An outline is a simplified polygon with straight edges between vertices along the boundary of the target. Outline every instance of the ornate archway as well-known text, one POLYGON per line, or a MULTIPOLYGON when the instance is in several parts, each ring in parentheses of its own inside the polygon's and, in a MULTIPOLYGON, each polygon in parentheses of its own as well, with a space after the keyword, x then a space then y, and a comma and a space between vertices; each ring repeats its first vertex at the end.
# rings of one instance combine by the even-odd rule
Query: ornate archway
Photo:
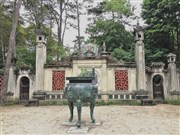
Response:
POLYGON ((29 90, 30 82, 28 77, 22 77, 20 80, 20 99, 21 101, 26 100, 30 99, 29 98, 29 90))
POLYGON ((158 101, 160 101, 164 100, 164 94, 163 81, 164 81, 162 76, 160 75, 155 75, 153 78, 153 98, 158 101))

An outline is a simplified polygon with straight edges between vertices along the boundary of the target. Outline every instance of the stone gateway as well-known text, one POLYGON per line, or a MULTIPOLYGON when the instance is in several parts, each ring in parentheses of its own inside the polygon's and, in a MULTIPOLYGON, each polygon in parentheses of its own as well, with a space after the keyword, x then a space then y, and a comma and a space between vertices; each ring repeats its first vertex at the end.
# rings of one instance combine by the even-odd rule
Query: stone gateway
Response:
MULTIPOLYGON (((135 92, 141 97, 146 97, 149 99, 160 101, 178 99, 180 95, 180 71, 176 65, 176 55, 171 53, 167 55, 167 61, 168 65, 165 69, 165 64, 161 62, 152 62, 151 66, 145 66, 144 43, 143 44, 144 37, 143 28, 139 28, 138 25, 134 32, 135 38, 135 58, 134 62, 127 62, 115 60, 110 57, 108 52, 106 52, 106 48, 104 44, 102 53, 98 49, 96 45, 92 44, 86 44, 82 45, 83 54, 78 56, 74 55, 70 56, 66 61, 59 61, 58 63, 50 64, 46 64, 46 42, 47 44, 46 36, 42 33, 37 34, 36 59, 36 69, 34 74, 30 69, 16 71, 14 66, 11 67, 10 72, 8 86, 8 91, 9 95, 8 98, 21 100, 32 99, 34 92, 41 91, 46 93, 45 100, 49 100, 54 99, 62 100, 64 96, 64 86, 68 86, 69 80, 64 79, 67 77, 75 77, 79 75, 83 69, 90 72, 94 68, 97 76, 98 98, 105 101, 112 100, 131 100, 136 99, 135 92)), ((1 86, 2 78, 0 74, 0 90, 1 86)), ((69 91, 71 89, 69 85, 69 91)), ((86 93, 87 95, 91 93, 86 93)), ((74 97, 71 98, 74 100, 74 97)), ((73 88, 77 89, 76 87, 73 88)))

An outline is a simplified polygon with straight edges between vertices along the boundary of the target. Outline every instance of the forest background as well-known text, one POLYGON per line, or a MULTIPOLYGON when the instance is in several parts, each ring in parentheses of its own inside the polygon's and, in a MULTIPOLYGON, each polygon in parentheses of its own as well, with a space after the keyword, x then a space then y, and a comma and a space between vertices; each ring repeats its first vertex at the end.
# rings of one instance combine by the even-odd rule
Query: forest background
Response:
MULTIPOLYGON (((27 67, 34 68, 35 66, 35 59, 36 33, 37 29, 41 29, 46 33, 48 38, 47 49, 47 63, 50 64, 54 63, 60 60, 64 60, 73 53, 73 51, 69 51, 71 47, 74 47, 76 52, 80 53, 84 43, 94 43, 101 49, 104 42, 106 43, 107 52, 111 52, 111 56, 119 60, 129 62, 134 62, 134 40, 132 28, 135 27, 134 21, 141 20, 146 24, 145 37, 145 49, 146 65, 149 66, 153 62, 163 62, 167 64, 166 55, 171 52, 177 55, 177 65, 180 66, 180 37, 179 39, 180 31, 180 4, 179 0, 143 0, 142 5, 142 10, 140 18, 135 12, 138 10, 127 0, 100 0, 102 1, 89 0, 22 0, 21 11, 23 7, 23 14, 20 14, 16 31, 12 57, 11 61, 15 60, 17 68, 27 67), (77 33, 72 39, 74 39, 73 44, 65 44, 64 39, 67 31, 69 31, 73 28, 77 33), (84 34, 81 30, 81 24, 82 20, 80 20, 83 15, 87 16, 87 21, 86 34, 88 36, 84 41, 84 34)), ((4 69, 8 54, 8 48, 12 26, 14 22, 13 18, 17 9, 18 0, 11 0, 7 1, 1 0, 0 5, 0 72, 4 72, 4 69)))

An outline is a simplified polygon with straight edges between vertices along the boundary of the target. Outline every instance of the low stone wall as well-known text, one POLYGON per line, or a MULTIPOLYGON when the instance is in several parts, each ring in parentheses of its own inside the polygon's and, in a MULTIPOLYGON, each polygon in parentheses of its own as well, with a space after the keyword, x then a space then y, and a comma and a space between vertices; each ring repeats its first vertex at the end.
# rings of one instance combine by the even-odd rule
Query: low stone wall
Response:
MULTIPOLYGON (((135 95, 132 93, 99 93, 97 97, 97 100, 133 100, 135 99, 135 95)), ((62 91, 53 91, 49 92, 46 92, 45 100, 53 100, 57 99, 55 100, 60 100, 64 99, 64 95, 62 91)))
POLYGON ((173 91, 171 92, 169 98, 170 96, 169 100, 175 100, 180 99, 180 91, 173 91))

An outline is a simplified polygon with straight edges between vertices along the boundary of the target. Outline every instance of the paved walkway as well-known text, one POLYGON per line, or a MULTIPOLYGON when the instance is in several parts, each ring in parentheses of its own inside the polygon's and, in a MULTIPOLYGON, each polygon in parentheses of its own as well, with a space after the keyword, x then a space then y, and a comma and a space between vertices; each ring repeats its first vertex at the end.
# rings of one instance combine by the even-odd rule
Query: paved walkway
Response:
MULTIPOLYGON (((116 134, 120 135, 121 134, 150 134, 167 135, 165 134, 172 135, 180 135, 180 106, 166 105, 157 105, 155 106, 101 106, 95 107, 95 117, 97 122, 101 122, 101 126, 90 127, 89 134, 108 134, 106 135, 116 134)), ((68 106, 50 106, 28 107, 22 106, 18 105, 20 106, 15 106, 1 107, 1 112, 0 122, 1 126, 0 130, 1 130, 0 134, 4 135, 5 134, 41 134, 68 134, 67 132, 70 127, 66 126, 63 126, 63 123, 68 121, 69 115, 69 111, 68 106)), ((82 107, 82 124, 87 123, 85 122, 90 122, 89 113, 89 107, 82 107)), ((76 122, 77 118, 77 112, 75 107, 74 120, 72 121, 76 122)), ((82 127, 86 127, 83 124, 82 127)))

